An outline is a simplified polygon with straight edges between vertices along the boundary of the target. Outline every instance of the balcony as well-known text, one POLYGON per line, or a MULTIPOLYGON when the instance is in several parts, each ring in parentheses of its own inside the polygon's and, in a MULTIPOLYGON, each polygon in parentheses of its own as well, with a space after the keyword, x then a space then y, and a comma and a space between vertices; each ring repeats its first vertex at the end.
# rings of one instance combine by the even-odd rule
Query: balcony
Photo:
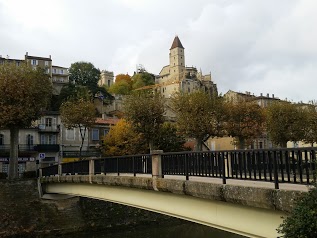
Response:
MULTIPOLYGON (((32 152, 36 151, 35 149, 36 145, 24 144, 19 144, 18 147, 19 152, 32 152)), ((3 153, 9 153, 10 151, 10 144, 3 144, 5 145, 0 145, 0 152, 3 153)))
MULTIPOLYGON (((101 153, 98 151, 82 151, 81 153, 81 157, 100 157, 101 153)), ((79 151, 63 151, 63 158, 78 158, 79 156, 79 151)))
POLYGON ((60 147, 59 144, 39 144, 35 146, 35 150, 39 152, 59 152, 60 147))
POLYGON ((39 124, 38 127, 39 132, 44 132, 55 133, 59 133, 60 131, 60 125, 54 124, 53 124, 49 126, 45 124, 39 124))

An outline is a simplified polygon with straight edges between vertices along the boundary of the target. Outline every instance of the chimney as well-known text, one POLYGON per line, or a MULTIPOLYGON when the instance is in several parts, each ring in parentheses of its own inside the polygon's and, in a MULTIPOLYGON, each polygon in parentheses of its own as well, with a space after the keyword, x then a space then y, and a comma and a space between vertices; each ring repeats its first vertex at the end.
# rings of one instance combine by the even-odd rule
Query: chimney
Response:
POLYGON ((274 98, 274 94, 272 94, 272 98, 274 98))
POLYGON ((28 56, 28 52, 26 52, 26 56, 28 56))
POLYGON ((261 98, 263 95, 263 93, 260 93, 261 98))
POLYGON ((269 98, 269 93, 267 93, 267 97, 269 98))
POLYGON ((51 59, 51 55, 49 55, 50 60, 51 59))

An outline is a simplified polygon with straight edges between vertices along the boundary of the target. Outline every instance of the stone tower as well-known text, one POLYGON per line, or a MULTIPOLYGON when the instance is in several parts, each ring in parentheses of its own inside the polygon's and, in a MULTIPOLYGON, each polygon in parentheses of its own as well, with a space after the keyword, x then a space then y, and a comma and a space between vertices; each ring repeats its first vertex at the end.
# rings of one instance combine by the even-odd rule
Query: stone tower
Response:
POLYGON ((169 72, 173 79, 178 80, 182 79, 184 74, 185 74, 185 62, 184 47, 183 47, 181 42, 178 37, 176 35, 171 46, 169 55, 170 61, 170 68, 169 66, 170 71, 171 72, 169 72))

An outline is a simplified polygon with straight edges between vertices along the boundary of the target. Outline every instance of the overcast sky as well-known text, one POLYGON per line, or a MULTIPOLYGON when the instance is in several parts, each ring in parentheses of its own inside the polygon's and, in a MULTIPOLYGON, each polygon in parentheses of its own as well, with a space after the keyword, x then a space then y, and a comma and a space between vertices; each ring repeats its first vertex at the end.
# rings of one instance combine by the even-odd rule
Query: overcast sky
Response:
POLYGON ((187 66, 195 66, 206 74, 211 72, 213 80, 218 86, 219 93, 226 93, 229 89, 242 92, 249 91, 256 95, 269 93, 283 99, 306 102, 317 98, 317 1, 313 0, 122 0, 93 1, 75 0, 20 0, 0 0, 0 55, 23 59, 26 51, 31 55, 46 57, 52 54, 53 64, 68 67, 76 61, 89 61, 99 68, 114 71, 114 74, 127 73, 132 74, 138 64, 142 64, 150 72, 158 74, 163 66, 169 63, 168 53, 174 37, 178 35, 185 49, 185 62, 187 66))

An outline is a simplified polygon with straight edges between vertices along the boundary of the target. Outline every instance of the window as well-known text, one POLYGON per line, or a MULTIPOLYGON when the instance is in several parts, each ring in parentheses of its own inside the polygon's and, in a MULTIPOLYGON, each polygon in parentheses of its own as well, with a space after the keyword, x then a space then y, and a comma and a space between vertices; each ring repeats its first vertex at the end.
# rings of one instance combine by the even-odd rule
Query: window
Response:
POLYGON ((46 73, 49 74, 50 73, 50 69, 48 68, 46 68, 46 73))
POLYGON ((54 134, 42 134, 41 137, 41 144, 56 144, 56 135, 54 134))
POLYGON ((61 74, 64 74, 64 70, 62 68, 60 71, 61 74))
POLYGON ((259 142, 259 149, 263 149, 263 142, 259 142))
POLYGON ((66 140, 75 140, 75 129, 73 128, 71 129, 67 129, 66 132, 66 140))
POLYGON ((47 127, 51 127, 52 125, 52 118, 45 118, 45 126, 47 127))
POLYGON ((20 62, 18 60, 16 63, 16 66, 20 66, 20 62))
POLYGON ((109 130, 109 128, 105 129, 104 130, 104 136, 106 136, 108 134, 109 130))
POLYGON ((56 68, 53 69, 54 74, 56 74, 56 68))
POLYGON ((31 65, 37 65, 38 61, 34 59, 32 60, 31 61, 31 65))
POLYGON ((108 82, 108 87, 112 86, 109 84, 111 83, 109 79, 108 82))
POLYGON ((49 62, 47 61, 45 61, 45 66, 48 66, 49 64, 49 62))
POLYGON ((33 145, 34 143, 34 139, 33 135, 29 134, 28 134, 26 139, 27 143, 27 145, 33 145))
POLYGON ((0 134, 0 145, 4 145, 4 135, 2 134, 0 134))
POLYGON ((92 140, 97 141, 95 140, 99 140, 99 129, 92 129, 92 140))

